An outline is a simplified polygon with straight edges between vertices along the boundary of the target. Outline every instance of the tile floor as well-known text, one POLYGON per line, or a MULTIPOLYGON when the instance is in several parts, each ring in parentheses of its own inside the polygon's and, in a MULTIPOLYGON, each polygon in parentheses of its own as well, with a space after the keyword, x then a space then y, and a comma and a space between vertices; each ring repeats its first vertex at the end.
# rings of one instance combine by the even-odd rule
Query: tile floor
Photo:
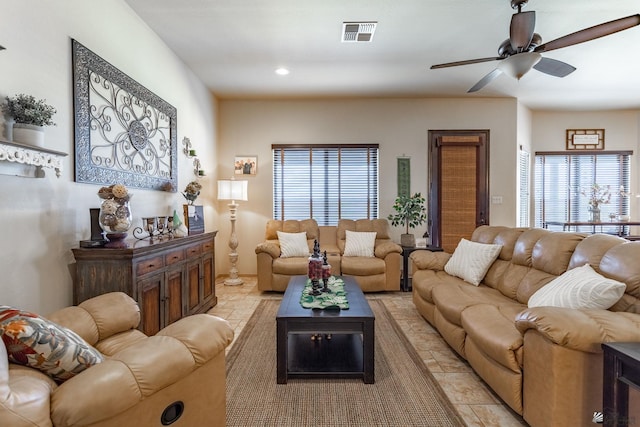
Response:
MULTIPOLYGON (((387 307, 425 363, 445 391, 451 401, 457 408, 469 427, 492 427, 527 426, 523 419, 509 409, 473 371, 444 341, 439 335, 419 314, 413 304, 410 292, 391 292, 378 294, 367 294, 368 298, 383 299, 387 307)), ((225 286, 222 278, 217 281, 216 288, 219 303, 210 312, 229 321, 237 338, 258 304, 263 299, 281 299, 282 293, 263 293, 257 290, 255 276, 241 276, 245 282, 242 286, 225 286)))

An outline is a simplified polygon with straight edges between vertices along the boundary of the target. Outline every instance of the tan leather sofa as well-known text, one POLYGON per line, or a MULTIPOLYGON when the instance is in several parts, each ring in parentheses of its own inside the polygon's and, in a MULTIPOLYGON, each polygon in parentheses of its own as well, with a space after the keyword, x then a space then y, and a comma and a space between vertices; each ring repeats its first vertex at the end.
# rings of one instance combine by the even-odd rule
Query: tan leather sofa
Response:
POLYGON ((603 361, 601 343, 616 341, 640 341, 640 242, 629 242, 619 237, 603 234, 586 235, 537 229, 523 229, 482 225, 473 234, 471 241, 504 245, 497 259, 491 266, 480 286, 476 287, 446 273, 443 268, 451 255, 444 252, 415 251, 410 255, 413 271, 413 302, 423 317, 434 326, 448 343, 503 400, 532 426, 592 426, 593 411, 602 411, 602 381, 603 361), (609 310, 539 307, 527 308, 527 302, 534 292, 567 270, 587 263, 604 276, 626 283, 627 287, 624 296, 609 310))
POLYGON ((148 337, 135 328, 139 322, 139 310, 134 300, 123 293, 109 293, 88 300, 77 306, 64 308, 46 318, 72 330, 102 353, 106 359, 58 385, 49 377, 36 369, 8 362, 6 349, 0 339, 0 425, 13 427, 70 426, 137 427, 162 425, 160 419, 164 410, 176 402, 183 402, 183 414, 171 426, 225 426, 225 349, 233 340, 233 331, 225 320, 206 314, 193 315, 182 319, 168 326, 152 337, 148 337))
POLYGON ((306 275, 308 271, 308 257, 296 257, 282 258, 278 238, 277 231, 292 233, 306 232, 309 252, 312 252, 314 240, 318 240, 322 252, 327 251, 327 257, 333 274, 353 276, 364 292, 389 291, 396 291, 400 289, 400 276, 402 257, 402 248, 391 240, 389 225, 386 219, 339 220, 338 226, 318 226, 314 218, 304 220, 269 220, 266 225, 265 240, 256 247, 257 261, 258 289, 262 291, 285 291, 291 277, 297 275, 306 275), (346 230, 358 232, 377 232, 373 257, 344 257, 346 230))

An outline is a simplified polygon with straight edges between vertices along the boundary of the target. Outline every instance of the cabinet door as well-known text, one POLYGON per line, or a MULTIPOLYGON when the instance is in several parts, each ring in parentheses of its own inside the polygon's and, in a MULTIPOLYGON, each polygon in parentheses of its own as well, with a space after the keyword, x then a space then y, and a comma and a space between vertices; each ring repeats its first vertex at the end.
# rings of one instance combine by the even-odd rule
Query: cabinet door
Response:
POLYGON ((213 254, 208 254, 203 257, 202 265, 203 273, 203 304, 207 305, 207 310, 215 304, 215 263, 213 254))
POLYGON ((159 273, 142 280, 138 281, 138 288, 139 292, 138 301, 141 313, 141 322, 140 329, 147 335, 155 335, 164 325, 164 310, 163 305, 164 293, 163 289, 164 279, 164 273, 159 273))
POLYGON ((164 303, 165 311, 165 323, 163 327, 176 321, 183 317, 183 303, 184 299, 183 290, 184 277, 182 268, 175 268, 166 272, 164 303))
POLYGON ((201 303, 202 290, 201 287, 202 280, 201 279, 202 265, 201 260, 189 262, 187 265, 187 289, 188 307, 187 314, 192 314, 197 313, 201 303))

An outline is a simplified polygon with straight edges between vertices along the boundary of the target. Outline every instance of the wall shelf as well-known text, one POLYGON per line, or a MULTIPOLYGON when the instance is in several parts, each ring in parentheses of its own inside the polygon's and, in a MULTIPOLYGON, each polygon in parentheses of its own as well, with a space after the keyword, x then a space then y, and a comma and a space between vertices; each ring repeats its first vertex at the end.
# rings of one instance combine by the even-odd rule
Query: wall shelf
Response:
POLYGON ((62 168, 62 159, 68 155, 67 153, 52 150, 40 147, 32 146, 16 142, 12 142, 0 140, 0 174, 13 175, 43 178, 44 174, 43 168, 50 168, 55 170, 57 178, 61 176, 62 168), (26 167, 19 167, 23 165, 26 167))

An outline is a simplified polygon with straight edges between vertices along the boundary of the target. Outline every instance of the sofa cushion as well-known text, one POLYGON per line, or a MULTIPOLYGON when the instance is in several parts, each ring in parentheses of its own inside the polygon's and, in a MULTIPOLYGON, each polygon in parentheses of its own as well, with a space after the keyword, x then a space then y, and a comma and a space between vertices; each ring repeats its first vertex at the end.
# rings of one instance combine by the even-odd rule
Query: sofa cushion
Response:
POLYGON ((528 307, 549 306, 570 308, 597 309, 607 309, 617 302, 622 296, 626 288, 625 284, 598 274, 588 263, 582 266, 574 268, 564 273, 541 288, 532 295, 528 302, 528 307))
POLYGON ((277 231, 278 238, 281 250, 281 257, 285 258, 294 257, 305 257, 309 256, 309 250, 306 237, 306 232, 292 233, 277 231))
POLYGON ((482 352, 503 366, 517 373, 521 371, 523 360, 523 337, 516 327, 514 319, 526 306, 514 302, 493 305, 485 304, 475 305, 464 310, 461 316, 462 325, 467 335, 467 339, 471 339, 482 352))
POLYGON ((503 245, 476 243, 462 238, 450 259, 445 266, 445 271, 449 274, 460 278, 474 285, 478 285, 482 280, 490 267, 498 256, 503 245))
POLYGON ((445 285, 434 287, 431 292, 433 300, 444 318, 449 322, 456 325, 461 326, 461 314, 467 308, 479 304, 505 304, 513 301, 500 293, 498 290, 483 285, 473 286, 458 278, 450 276, 450 280, 447 280, 445 285))
POLYGON ((78 335, 72 331, 35 314, 6 306, 0 306, 0 333, 11 362, 32 367, 39 370, 48 375, 58 382, 62 382, 85 370, 89 367, 102 362, 104 358, 101 353, 91 346, 78 335))
POLYGON ((357 276, 371 276, 385 273, 386 265, 384 260, 374 257, 343 257, 341 261, 341 269, 343 274, 357 276))
POLYGON ((344 256, 367 257, 374 257, 374 251, 376 236, 377 232, 354 232, 346 229, 346 238, 344 256))

